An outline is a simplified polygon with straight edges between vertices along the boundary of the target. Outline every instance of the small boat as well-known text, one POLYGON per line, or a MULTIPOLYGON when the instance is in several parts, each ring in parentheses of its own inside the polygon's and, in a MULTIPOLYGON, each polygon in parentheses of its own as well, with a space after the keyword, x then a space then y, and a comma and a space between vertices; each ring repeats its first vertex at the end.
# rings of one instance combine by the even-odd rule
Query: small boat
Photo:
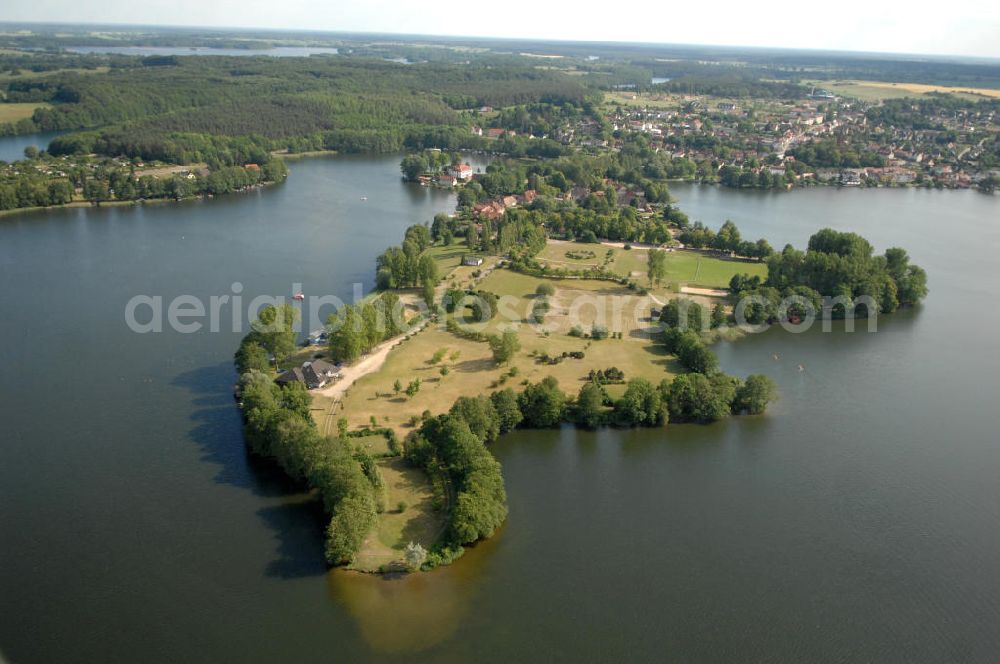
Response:
POLYGON ((368 200, 367 196, 362 196, 360 200, 362 201, 366 201, 368 200))
POLYGON ((303 293, 300 292, 298 293, 293 294, 292 299, 297 301, 301 301, 305 299, 305 297, 303 293))

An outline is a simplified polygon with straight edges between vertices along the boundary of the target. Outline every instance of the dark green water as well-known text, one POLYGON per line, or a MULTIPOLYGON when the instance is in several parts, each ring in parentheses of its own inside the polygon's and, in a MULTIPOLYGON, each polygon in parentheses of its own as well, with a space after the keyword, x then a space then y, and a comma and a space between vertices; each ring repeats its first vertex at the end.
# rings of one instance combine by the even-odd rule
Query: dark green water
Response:
POLYGON ((298 161, 287 184, 261 192, 177 206, 59 211, 0 219, 2 462, 0 466, 0 651, 10 661, 261 661, 282 658, 440 660, 899 661, 994 661, 1000 642, 1000 459, 996 337, 1000 316, 988 298, 995 290, 999 200, 968 192, 817 190, 778 194, 746 194, 710 188, 674 187, 685 211, 715 226, 729 216, 750 236, 800 244, 825 224, 864 232, 879 248, 900 243, 930 272, 932 293, 923 307, 881 320, 878 334, 770 331, 718 349, 725 370, 736 373, 766 372, 779 382, 782 399, 768 415, 704 427, 673 426, 663 431, 521 432, 498 443, 510 496, 510 518, 502 533, 447 569, 394 582, 326 571, 321 559, 321 511, 290 488, 275 469, 246 457, 229 391, 237 334, 131 334, 123 322, 124 303, 134 294, 226 294, 237 280, 246 296, 289 293, 292 285, 347 297, 353 281, 371 282, 373 257, 409 224, 453 205, 448 195, 400 184, 396 157, 298 161))

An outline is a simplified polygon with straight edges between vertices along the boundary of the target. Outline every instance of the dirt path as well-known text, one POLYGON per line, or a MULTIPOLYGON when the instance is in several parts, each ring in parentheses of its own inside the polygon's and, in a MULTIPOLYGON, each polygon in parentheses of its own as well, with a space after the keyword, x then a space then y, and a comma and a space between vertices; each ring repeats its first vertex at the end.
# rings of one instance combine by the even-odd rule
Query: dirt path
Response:
POLYGON ((335 401, 341 399, 346 391, 360 378, 379 369, 384 363, 390 351, 408 335, 413 334, 423 329, 428 321, 424 321, 418 326, 406 333, 392 338, 378 345, 367 355, 354 364, 341 370, 341 379, 327 387, 314 390, 314 393, 331 399, 335 401))

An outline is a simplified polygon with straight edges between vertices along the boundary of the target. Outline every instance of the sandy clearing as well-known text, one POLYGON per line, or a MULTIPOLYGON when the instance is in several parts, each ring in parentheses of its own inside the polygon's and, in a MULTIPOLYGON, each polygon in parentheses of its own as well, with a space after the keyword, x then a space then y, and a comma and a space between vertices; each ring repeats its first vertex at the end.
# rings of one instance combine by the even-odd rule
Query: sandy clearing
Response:
POLYGON ((730 293, 726 290, 719 289, 701 288, 684 286, 679 289, 682 294, 699 295, 707 297, 727 297, 730 293))

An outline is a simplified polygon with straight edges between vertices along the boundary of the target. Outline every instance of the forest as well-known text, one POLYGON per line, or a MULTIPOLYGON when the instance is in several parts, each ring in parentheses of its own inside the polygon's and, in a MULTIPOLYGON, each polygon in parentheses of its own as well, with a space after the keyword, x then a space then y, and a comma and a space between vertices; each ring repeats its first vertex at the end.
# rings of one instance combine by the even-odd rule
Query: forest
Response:
MULTIPOLYGON (((10 126, 18 133, 59 130, 92 130, 55 140, 51 150, 57 154, 89 152, 179 161, 195 156, 206 161, 215 153, 222 162, 232 139, 249 140, 264 149, 293 151, 332 149, 349 152, 383 152, 422 147, 479 148, 484 140, 470 134, 471 119, 462 112, 483 106, 571 103, 581 107, 592 93, 579 80, 525 66, 491 67, 473 65, 431 64, 417 68, 374 59, 319 57, 303 58, 191 57, 177 58, 135 58, 115 60, 117 66, 102 75, 60 70, 43 77, 10 79, 2 92, 11 101, 50 103, 36 110, 31 118, 10 126)), ((8 66, 0 55, 0 68, 8 66)))

